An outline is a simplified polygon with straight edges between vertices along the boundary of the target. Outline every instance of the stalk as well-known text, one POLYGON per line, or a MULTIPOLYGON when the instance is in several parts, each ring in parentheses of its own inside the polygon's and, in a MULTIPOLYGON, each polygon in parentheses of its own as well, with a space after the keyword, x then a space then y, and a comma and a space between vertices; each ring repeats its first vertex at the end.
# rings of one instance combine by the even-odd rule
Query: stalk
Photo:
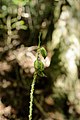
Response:
POLYGON ((35 71, 34 75, 31 87, 30 97, 30 101, 29 112, 29 120, 32 120, 32 116, 33 104, 33 98, 34 88, 37 77, 37 75, 35 71))

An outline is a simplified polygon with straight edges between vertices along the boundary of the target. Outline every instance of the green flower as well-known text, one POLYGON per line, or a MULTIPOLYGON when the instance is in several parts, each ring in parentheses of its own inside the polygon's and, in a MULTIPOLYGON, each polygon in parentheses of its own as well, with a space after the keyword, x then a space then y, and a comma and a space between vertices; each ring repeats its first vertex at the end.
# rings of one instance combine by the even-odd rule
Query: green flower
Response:
POLYGON ((47 55, 47 53, 44 47, 42 47, 40 48, 41 54, 44 58, 45 59, 47 55))
POLYGON ((41 61, 37 60, 34 62, 34 68, 38 71, 43 71, 44 69, 44 65, 41 61))

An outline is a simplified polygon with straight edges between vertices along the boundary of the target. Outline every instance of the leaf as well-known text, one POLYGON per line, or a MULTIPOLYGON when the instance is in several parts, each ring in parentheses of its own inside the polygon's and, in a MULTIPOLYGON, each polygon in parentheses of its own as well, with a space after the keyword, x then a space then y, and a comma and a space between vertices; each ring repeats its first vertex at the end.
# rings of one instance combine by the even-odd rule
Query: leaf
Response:
POLYGON ((12 0, 14 4, 19 5, 25 5, 27 1, 28 3, 28 0, 12 0))
POLYGON ((41 71, 39 71, 38 74, 40 77, 48 77, 41 71))

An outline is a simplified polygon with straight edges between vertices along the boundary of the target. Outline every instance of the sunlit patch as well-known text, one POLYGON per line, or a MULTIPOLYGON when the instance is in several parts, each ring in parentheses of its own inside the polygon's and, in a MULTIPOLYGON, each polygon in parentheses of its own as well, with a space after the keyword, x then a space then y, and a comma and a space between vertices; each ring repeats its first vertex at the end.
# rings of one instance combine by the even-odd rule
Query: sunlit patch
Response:
POLYGON ((28 13, 22 13, 22 17, 29 18, 30 16, 30 14, 28 13))
POLYGON ((6 88, 11 85, 10 81, 8 81, 4 79, 3 81, 2 79, 2 82, 0 84, 1 87, 6 88))

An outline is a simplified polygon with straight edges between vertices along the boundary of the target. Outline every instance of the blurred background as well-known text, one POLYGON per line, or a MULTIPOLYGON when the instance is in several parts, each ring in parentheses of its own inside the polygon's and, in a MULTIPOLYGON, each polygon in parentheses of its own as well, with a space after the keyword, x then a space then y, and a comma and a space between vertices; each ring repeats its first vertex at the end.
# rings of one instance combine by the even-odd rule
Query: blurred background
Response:
POLYGON ((35 87, 34 97, 33 114, 33 120, 80 120, 80 0, 0 0, 0 120, 28 120, 29 108, 30 93, 30 89, 33 77, 34 69, 34 62, 36 58, 36 50, 38 42, 38 37, 40 32, 42 33, 41 38, 41 46, 44 46, 47 51, 48 55, 45 60, 41 58, 44 63, 45 67, 44 71, 47 77, 42 77, 37 79, 35 87))

